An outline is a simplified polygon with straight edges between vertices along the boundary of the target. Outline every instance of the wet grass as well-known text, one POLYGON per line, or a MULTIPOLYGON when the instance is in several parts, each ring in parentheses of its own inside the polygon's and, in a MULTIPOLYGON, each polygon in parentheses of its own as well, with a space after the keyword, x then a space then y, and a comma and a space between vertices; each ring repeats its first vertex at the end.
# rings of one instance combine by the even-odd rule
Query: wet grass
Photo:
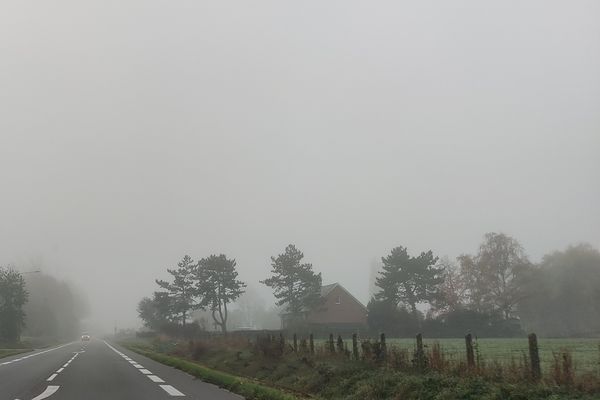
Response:
MULTIPOLYGON (((555 353, 566 350, 572 355, 576 370, 583 372, 594 372, 598 369, 600 337, 595 339, 538 339, 538 344, 542 369, 548 371, 552 365, 555 353)), ((481 358, 485 360, 491 360, 506 364, 519 359, 528 352, 528 343, 526 338, 516 339, 478 339, 477 342, 481 358)), ((444 352, 460 359, 464 358, 465 350, 465 343, 463 339, 424 339, 424 344, 430 346, 437 341, 444 352)), ((390 343, 401 347, 406 346, 410 348, 414 345, 414 340, 408 339, 393 339, 390 343)))
MULTIPOLYGON (((538 340, 542 369, 547 373, 551 368, 554 361, 554 355, 561 351, 567 351, 572 355, 575 370, 579 372, 600 372, 600 338, 552 339, 542 339, 538 340)), ((496 362, 506 365, 521 359, 524 354, 528 354, 528 338, 483 338, 476 341, 481 359, 488 362, 496 362)), ((424 338, 423 342, 426 349, 430 349, 437 343, 446 357, 455 361, 466 361, 465 348, 465 340, 461 338, 424 338)), ((409 338, 388 338, 386 343, 390 346, 394 346, 399 349, 405 349, 412 353, 415 346, 415 339, 409 338)), ((317 340, 316 345, 324 345, 326 340, 317 340)))
MULTIPOLYGON (((201 368, 193 375, 234 391, 245 385, 236 383, 235 379, 258 384, 287 396, 286 399, 309 398, 321 399, 378 400, 443 400, 484 399, 489 400, 600 399, 599 376, 594 373, 578 377, 572 374, 571 353, 555 352, 546 379, 533 381, 528 374, 528 367, 520 357, 502 368, 499 363, 490 361, 487 366, 479 367, 475 370, 467 370, 463 362, 449 360, 442 351, 442 344, 450 347, 454 343, 458 352, 458 340, 443 342, 438 345, 433 341, 425 343, 428 360, 426 371, 417 370, 411 361, 413 345, 411 340, 388 341, 388 358, 386 362, 362 359, 357 361, 350 360, 347 354, 331 354, 318 342, 316 354, 293 353, 288 342, 283 355, 277 342, 263 342, 264 347, 244 339, 230 337, 216 340, 179 341, 166 338, 162 338, 136 346, 138 352, 146 351, 149 357, 184 370, 188 368, 201 368)), ((507 346, 521 346, 511 340, 498 347, 496 354, 507 354, 507 346)), ((248 397, 255 399, 272 397, 248 397)), ((491 354, 489 345, 486 350, 491 354)))
POLYGON ((167 355, 150 350, 148 347, 132 344, 123 344, 126 348, 166 365, 176 368, 196 377, 206 382, 211 383, 245 397, 246 399, 261 400, 297 400, 299 397, 284 392, 276 388, 272 388, 262 384, 258 381, 215 370, 181 358, 167 355))
POLYGON ((32 351, 32 349, 0 349, 0 358, 8 357, 11 356, 27 352, 32 351))

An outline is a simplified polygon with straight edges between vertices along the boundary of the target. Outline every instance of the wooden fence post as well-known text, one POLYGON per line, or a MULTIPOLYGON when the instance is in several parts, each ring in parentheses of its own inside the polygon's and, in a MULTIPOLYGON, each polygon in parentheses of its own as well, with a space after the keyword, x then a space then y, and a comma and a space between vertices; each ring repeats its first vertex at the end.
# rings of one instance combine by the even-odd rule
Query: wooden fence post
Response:
POLYGON ((334 340, 333 334, 330 334, 328 343, 329 345, 329 350, 331 354, 335 353, 335 349, 334 340))
POLYGON ((297 353, 298 351, 297 335, 298 334, 294 333, 293 338, 293 345, 294 353, 297 353))
POLYGON ((358 346, 357 335, 355 332, 352 337, 352 346, 353 356, 354 360, 358 360, 359 358, 358 346))
POLYGON ((597 366, 598 364, 598 368, 597 375, 599 379, 600 377, 600 344, 598 344, 598 361, 597 366))
POLYGON ((309 342, 310 354, 313 355, 314 355, 315 351, 314 342, 314 337, 312 333, 309 336, 309 342))
POLYGON ((425 365, 425 356, 423 348, 422 335, 421 333, 420 333, 416 335, 416 339, 417 345, 415 357, 416 359, 416 364, 417 368, 421 370, 424 369, 425 365))
POLYGON ((381 333, 380 336, 380 343, 381 349, 380 347, 381 354, 380 356, 382 361, 386 359, 387 355, 387 349, 386 338, 385 333, 381 333))
POLYGON ((284 354, 285 348, 285 339, 282 333, 280 333, 279 342, 279 349, 281 354, 284 354))
POLYGON ((467 365, 469 369, 473 369, 475 366, 475 359, 473 345, 472 340, 472 336, 470 333, 465 336, 466 347, 467 365))
POLYGON ((539 380, 541 377, 541 371, 539 354, 539 350, 537 341, 537 337, 535 333, 531 333, 528 337, 529 347, 529 353, 531 368, 531 372, 533 380, 539 380))

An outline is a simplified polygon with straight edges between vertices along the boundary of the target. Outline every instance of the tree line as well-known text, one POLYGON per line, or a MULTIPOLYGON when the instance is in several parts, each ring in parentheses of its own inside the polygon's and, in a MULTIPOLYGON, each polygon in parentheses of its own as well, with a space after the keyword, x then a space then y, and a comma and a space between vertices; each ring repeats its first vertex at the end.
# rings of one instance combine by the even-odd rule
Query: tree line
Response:
POLYGON ((378 291, 368 304, 368 318, 371 329, 397 336, 409 336, 422 331, 431 337, 459 337, 470 331, 480 336, 495 337, 521 336, 527 331, 553 337, 600 335, 600 266, 600 251, 587 244, 569 247, 566 251, 547 254, 538 265, 530 261, 522 245, 511 236, 500 233, 487 233, 476 254, 462 254, 454 262, 446 258, 440 260, 429 251, 411 257, 403 246, 394 248, 389 256, 382 258, 381 270, 376 280, 378 291))
POLYGON ((80 333, 80 321, 87 314, 88 308, 86 299, 74 288, 66 282, 62 282, 48 275, 38 272, 25 275, 13 268, 0 266, 0 344, 14 344, 20 342, 22 335, 31 338, 41 339, 42 343, 60 340, 71 339, 80 333))
MULTIPOLYGON (((245 283, 237 279, 236 261, 222 254, 207 257, 195 262, 188 254, 177 264, 177 268, 168 268, 167 272, 171 275, 170 281, 156 280, 159 290, 154 292, 152 296, 143 298, 138 305, 138 313, 145 326, 153 330, 174 333, 194 331, 198 326, 189 326, 190 313, 196 310, 205 310, 210 312, 214 323, 222 332, 226 333, 230 305, 244 293, 245 283)), ((282 254, 271 258, 271 276, 260 282, 273 289, 277 305, 292 314, 298 316, 306 310, 315 308, 321 302, 320 293, 322 282, 321 274, 313 271, 312 264, 303 262, 304 254, 290 243, 282 254)))
POLYGON ((149 328, 157 330, 164 330, 181 325, 185 331, 191 311, 201 309, 210 311, 214 322, 225 334, 227 330, 227 323, 230 304, 234 301, 244 292, 245 284, 237 279, 236 261, 222 255, 212 255, 195 262, 188 254, 178 263, 176 268, 166 270, 172 277, 171 281, 155 280, 161 290, 154 292, 153 296, 142 299, 138 305, 138 312, 140 317, 149 328))
MULTIPOLYGON (((423 331, 430 337, 463 336, 468 330, 480 336, 521 336, 526 328, 547 336, 581 336, 600 333, 600 252, 589 245, 577 246, 545 256, 539 264, 532 263, 521 244, 511 236, 500 233, 487 233, 475 254, 463 254, 454 261, 434 255, 431 250, 412 256, 406 247, 398 246, 381 259, 381 266, 375 282, 376 290, 368 304, 368 325, 373 332, 384 332, 393 336, 410 336, 423 331), (566 326, 556 321, 562 318, 571 322, 566 326)), ((177 332, 189 329, 190 313, 197 309, 209 311, 215 324, 222 332, 226 333, 229 308, 244 291, 246 284, 238 279, 236 261, 222 254, 207 257, 195 262, 187 255, 172 269, 166 269, 171 276, 170 281, 156 280, 159 289, 139 303, 138 312, 145 325, 153 330, 177 332)), ((272 289, 278 306, 291 324, 302 324, 304 314, 322 308, 321 288, 323 279, 304 258, 304 254, 291 243, 281 254, 271 257, 271 275, 260 282, 272 289)))

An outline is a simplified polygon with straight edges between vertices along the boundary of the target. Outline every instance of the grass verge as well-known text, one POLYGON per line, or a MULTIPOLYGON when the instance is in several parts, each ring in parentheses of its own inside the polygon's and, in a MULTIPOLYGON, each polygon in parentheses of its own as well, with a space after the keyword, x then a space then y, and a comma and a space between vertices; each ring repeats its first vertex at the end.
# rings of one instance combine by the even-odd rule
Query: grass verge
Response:
POLYGON ((0 358, 2 358, 11 356, 23 353, 32 351, 32 349, 0 349, 0 358))
POLYGON ((150 341, 139 340, 123 343, 125 347, 162 363, 178 368, 202 379, 252 399, 267 399, 381 400, 600 400, 600 387, 595 376, 583 376, 576 382, 567 379, 567 384, 560 384, 548 379, 536 383, 523 374, 522 368, 515 364, 514 369, 502 369, 492 366, 485 370, 468 373, 458 366, 451 368, 433 356, 428 360, 429 368, 425 371, 415 370, 408 352, 391 351, 386 364, 369 359, 351 360, 345 355, 319 350, 314 355, 293 353, 291 347, 282 354, 278 342, 254 344, 245 339, 231 337, 206 340, 183 341, 161 336, 150 341), (255 389, 257 385, 265 390, 255 389))
POLYGON ((250 379, 237 376, 211 369, 189 361, 159 353, 132 344, 122 343, 123 347, 156 361, 183 371, 200 379, 206 382, 211 383, 252 400, 299 400, 301 398, 274 388, 266 386, 250 379))

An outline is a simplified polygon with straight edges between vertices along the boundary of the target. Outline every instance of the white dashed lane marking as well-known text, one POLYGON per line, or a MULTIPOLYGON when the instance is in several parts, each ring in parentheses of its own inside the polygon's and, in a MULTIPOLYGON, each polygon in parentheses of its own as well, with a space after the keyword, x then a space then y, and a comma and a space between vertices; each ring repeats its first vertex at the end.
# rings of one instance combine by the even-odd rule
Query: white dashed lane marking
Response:
POLYGON ((154 382, 157 383, 163 383, 166 382, 159 377, 154 375, 153 375, 148 375, 148 378, 154 382))
POLYGON ((170 385, 159 385, 162 389, 166 391, 169 395, 174 396, 185 396, 185 395, 170 385))
MULTIPOLYGON (((73 360, 80 354, 84 352, 84 351, 83 347, 81 352, 75 352, 74 354, 69 361, 68 361, 60 368, 54 374, 50 375, 47 379, 48 382, 52 382, 58 375, 59 374, 64 371, 64 369, 68 367, 73 360)), ((45 397, 39 397, 42 399, 48 397, 53 394, 57 389, 58 391, 59 386, 48 386, 48 387, 47 391, 51 391, 52 392, 45 397), (57 388, 55 389, 50 389, 52 388, 57 388)), ((44 395, 45 392, 40 395, 40 396, 44 395)))
MULTIPOLYGON (((104 341, 104 342, 108 347, 127 361, 134 367, 143 374, 149 378, 152 382, 159 383, 166 383, 163 379, 153 374, 147 369, 146 369, 136 361, 132 359, 109 344, 108 342, 104 341)), ((169 385, 158 385, 171 396, 183 397, 186 395, 169 385)))

